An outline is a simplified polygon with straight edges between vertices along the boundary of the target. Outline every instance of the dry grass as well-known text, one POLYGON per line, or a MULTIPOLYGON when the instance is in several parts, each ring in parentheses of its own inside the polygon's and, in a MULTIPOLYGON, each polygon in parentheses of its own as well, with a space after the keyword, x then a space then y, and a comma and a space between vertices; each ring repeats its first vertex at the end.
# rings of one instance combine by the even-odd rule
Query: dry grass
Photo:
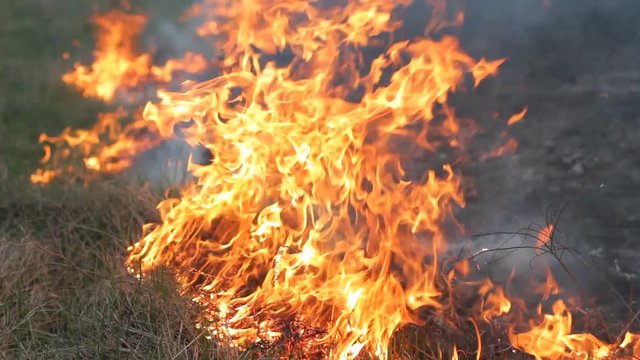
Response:
MULTIPOLYGON (((127 273, 123 263, 127 246, 138 239, 143 224, 158 219, 154 207, 159 199, 146 187, 136 187, 117 181, 94 182, 89 188, 70 185, 47 188, 33 188, 28 185, 0 184, 0 288, 0 359, 277 359, 281 358, 298 359, 306 356, 296 349, 295 339, 276 344, 265 344, 240 352, 205 339, 207 334, 196 328, 195 324, 199 311, 192 302, 179 296, 170 273, 162 268, 140 282, 127 273)), ((405 328, 394 337, 391 352, 392 359, 436 359, 449 357, 453 342, 458 343, 472 357, 477 347, 472 324, 445 324, 436 316, 426 314, 427 324, 405 328)))
POLYGON ((86 18, 98 7, 109 7, 116 4, 111 1, 0 0, 0 46, 3 50, 0 59, 0 198, 0 359, 173 359, 218 358, 218 350, 203 338, 193 324, 193 318, 197 311, 190 302, 176 295, 171 277, 161 270, 144 282, 138 282, 127 274, 123 264, 126 247, 138 237, 142 224, 155 218, 156 198, 147 190, 109 182, 86 188, 79 187, 35 189, 25 184, 17 184, 35 167, 42 152, 37 140, 41 132, 56 134, 66 126, 81 127, 90 126, 105 106, 82 98, 75 90, 64 85, 58 78, 72 65, 63 61, 61 54, 67 50, 80 57, 87 57, 93 47, 92 32, 86 18), (75 38, 81 43, 79 49, 72 46, 75 38))
POLYGON ((216 349, 195 327, 193 321, 197 312, 191 302, 178 296, 170 275, 160 270, 141 283, 126 273, 123 262, 126 247, 139 233, 142 223, 154 218, 152 195, 143 190, 103 183, 88 189, 53 189, 41 191, 21 191, 12 186, 5 186, 0 205, 0 279, 0 352, 0 359, 69 359, 73 358, 102 359, 178 359, 219 358, 224 349, 216 349))

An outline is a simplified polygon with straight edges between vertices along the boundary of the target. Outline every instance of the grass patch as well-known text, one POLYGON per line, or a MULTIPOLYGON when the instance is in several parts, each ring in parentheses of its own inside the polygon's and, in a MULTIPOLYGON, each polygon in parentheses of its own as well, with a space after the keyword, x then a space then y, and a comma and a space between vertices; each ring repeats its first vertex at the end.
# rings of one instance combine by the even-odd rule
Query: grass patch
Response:
POLYGON ((0 359, 61 359, 80 358, 175 359, 218 358, 224 351, 205 339, 201 330, 195 329, 194 320, 198 312, 192 302, 177 295, 172 276, 160 269, 145 281, 139 281, 127 274, 123 264, 127 245, 136 239, 143 223, 154 219, 155 197, 148 191, 112 184, 100 184, 87 189, 81 188, 52 189, 32 191, 7 185, 1 193, 0 222, 0 276, 3 280, 0 284, 0 359))
POLYGON ((0 130, 0 162, 5 163, 11 174, 23 174, 32 171, 37 165, 37 161, 42 155, 41 147, 38 143, 38 136, 43 132, 57 134, 66 126, 83 127, 89 126, 95 121, 97 113, 105 108, 102 104, 84 99, 77 92, 60 81, 60 75, 72 67, 72 63, 62 60, 62 53, 66 51, 76 51, 72 44, 77 39, 84 53, 90 53, 92 46, 92 31, 85 18, 93 11, 88 2, 73 0, 61 7, 55 2, 33 1, 1 1, 0 9, 0 47, 4 50, 0 59, 0 130))
MULTIPOLYGON (((146 186, 134 187, 120 181, 102 180, 87 187, 55 184, 47 188, 34 188, 28 185, 0 184, 0 278, 4 279, 0 284, 0 359, 295 359, 307 357, 296 344, 296 336, 268 344, 259 344, 242 351, 207 340, 207 332, 195 326, 200 310, 190 299, 180 297, 171 273, 165 269, 159 269, 141 281, 128 274, 124 265, 127 247, 139 239, 143 224, 159 220, 154 207, 160 198, 146 186)), ((392 342, 390 357, 394 359, 431 359, 450 358, 453 343, 459 344, 472 356, 477 346, 472 324, 445 323, 437 314, 425 316, 426 324, 419 326, 408 326, 397 333, 392 342)), ((374 359, 363 353, 362 359, 374 359)), ((503 346, 492 353, 505 350, 503 346)))

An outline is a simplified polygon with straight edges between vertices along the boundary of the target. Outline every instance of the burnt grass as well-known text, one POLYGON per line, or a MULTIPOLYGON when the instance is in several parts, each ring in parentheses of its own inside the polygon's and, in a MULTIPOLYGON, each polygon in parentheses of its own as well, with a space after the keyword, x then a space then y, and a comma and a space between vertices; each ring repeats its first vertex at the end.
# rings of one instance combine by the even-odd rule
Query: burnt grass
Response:
MULTIPOLYGON (((640 6, 634 1, 557 0, 546 10, 539 1, 490 0, 469 3, 466 26, 457 31, 465 47, 475 56, 509 57, 499 76, 453 100, 460 115, 476 119, 483 129, 469 149, 473 159, 502 142, 494 112, 503 120, 528 105, 528 117, 507 130, 520 144, 515 154, 463 164, 460 169, 473 183, 467 206, 457 214, 469 233, 452 242, 469 253, 487 247, 492 253, 475 260, 493 279, 503 280, 513 265, 526 272, 544 263, 551 265, 569 295, 583 298, 575 323, 579 330, 593 331, 604 340, 613 341, 625 328, 640 329, 637 319, 640 242, 640 100, 639 29, 640 6), (556 246, 540 256, 531 252, 499 250, 520 243, 521 234, 550 223, 556 224, 556 246)), ((68 50, 80 61, 90 59, 91 30, 85 19, 96 9, 110 9, 116 2, 71 0, 64 3, 42 0, 0 1, 0 194, 0 359, 270 359, 287 355, 291 359, 312 355, 296 349, 296 319, 281 324, 291 336, 242 351, 207 340, 205 332, 194 325, 199 312, 192 302, 178 296, 170 272, 161 268, 142 282, 129 275, 123 265, 127 247, 139 238, 142 224, 158 220, 155 208, 162 192, 121 179, 104 179, 87 186, 57 184, 48 188, 31 188, 27 180, 42 153, 36 139, 41 132, 56 134, 66 126, 88 127, 107 106, 85 99, 58 79, 72 65, 59 55, 68 50)), ((452 343, 458 344, 461 358, 475 358, 476 338, 473 324, 425 312, 423 324, 404 328, 393 338, 391 358, 434 359, 450 356, 452 343)), ((479 329, 484 345, 483 358, 509 359, 528 358, 508 346, 503 323, 479 329)), ((139 5, 160 14, 176 14, 179 1, 166 1, 154 7, 139 5)), ((527 288, 524 280, 513 288, 527 288)))

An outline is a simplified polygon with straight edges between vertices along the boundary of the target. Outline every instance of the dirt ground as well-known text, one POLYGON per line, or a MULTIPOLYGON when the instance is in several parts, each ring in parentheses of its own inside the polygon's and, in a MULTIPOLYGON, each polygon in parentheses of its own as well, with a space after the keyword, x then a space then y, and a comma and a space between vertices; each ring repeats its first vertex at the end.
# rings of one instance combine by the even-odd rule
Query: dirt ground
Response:
MULTIPOLYGON (((525 119, 508 130, 519 142, 518 151, 512 155, 471 164, 465 170, 475 181, 477 194, 460 214, 470 233, 475 234, 516 230, 557 221, 555 238, 575 250, 578 257, 567 255, 564 259, 585 288, 604 301, 611 295, 608 283, 613 284, 629 301, 638 297, 634 291, 640 283, 640 266, 636 258, 640 252, 640 141, 640 65, 636 59, 640 52, 639 31, 633 20, 640 12, 639 4, 627 1, 612 1, 604 3, 566 1, 542 10, 534 6, 531 15, 504 21, 490 9, 474 9, 476 17, 469 19, 462 37, 476 53, 509 57, 500 75, 478 91, 479 95, 462 106, 468 114, 482 117, 493 110, 505 115, 515 113, 527 104, 529 111, 525 119)), ((489 236, 480 241, 477 247, 499 247, 505 237, 489 236)), ((528 254, 513 260, 529 267, 532 256, 528 254)), ((489 1, 487 7, 496 6, 501 1, 489 1)))

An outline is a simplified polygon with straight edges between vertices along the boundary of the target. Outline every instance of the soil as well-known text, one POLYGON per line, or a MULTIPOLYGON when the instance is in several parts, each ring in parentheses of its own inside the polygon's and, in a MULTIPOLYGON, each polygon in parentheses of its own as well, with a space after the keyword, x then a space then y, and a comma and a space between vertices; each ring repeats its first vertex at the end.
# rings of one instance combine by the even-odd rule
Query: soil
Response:
MULTIPOLYGON (((499 22, 484 15, 493 9, 477 9, 467 14, 467 24, 462 33, 463 43, 477 56, 505 56, 509 59, 497 78, 480 87, 474 94, 457 100, 462 114, 478 119, 483 124, 491 124, 490 114, 497 111, 504 121, 527 105, 529 110, 525 119, 509 128, 509 133, 518 140, 519 146, 514 154, 464 165, 464 173, 474 180, 476 192, 459 216, 470 234, 519 231, 528 228, 537 229, 550 222, 556 224, 555 241, 574 250, 574 255, 565 250, 563 260, 582 287, 603 303, 616 296, 614 288, 629 302, 638 297, 633 291, 640 283, 640 264, 637 260, 640 249, 640 112, 640 64, 637 59, 640 53, 639 28, 635 20, 640 13, 640 4, 627 1, 609 1, 602 5, 586 1, 581 4, 568 0, 544 10, 542 4, 530 12, 535 19, 524 19, 499 22)), ((471 248, 492 248, 519 243, 513 237, 493 235, 474 240, 471 248)), ((509 264, 528 270, 537 259, 535 252, 523 251, 525 255, 511 254, 509 264)), ((473 150, 477 153, 495 145, 495 140, 477 141, 473 150)), ((488 7, 507 2, 495 0, 488 7)))

